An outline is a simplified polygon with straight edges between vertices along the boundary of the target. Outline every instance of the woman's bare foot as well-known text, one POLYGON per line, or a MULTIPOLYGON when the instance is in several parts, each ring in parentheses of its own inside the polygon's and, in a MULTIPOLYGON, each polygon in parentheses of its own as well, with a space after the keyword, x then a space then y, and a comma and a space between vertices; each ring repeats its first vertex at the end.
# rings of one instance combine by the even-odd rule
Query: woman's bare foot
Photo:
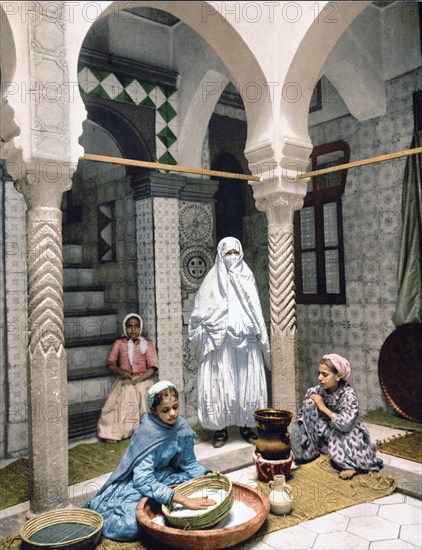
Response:
POLYGON ((344 470, 340 472, 339 477, 342 479, 350 479, 354 477, 357 473, 357 471, 353 469, 349 470, 344 470))

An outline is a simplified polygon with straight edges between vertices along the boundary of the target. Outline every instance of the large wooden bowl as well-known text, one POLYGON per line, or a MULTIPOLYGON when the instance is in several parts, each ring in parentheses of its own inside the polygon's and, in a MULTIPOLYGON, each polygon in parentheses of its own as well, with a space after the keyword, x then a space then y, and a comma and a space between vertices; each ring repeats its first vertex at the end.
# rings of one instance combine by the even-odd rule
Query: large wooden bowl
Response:
POLYGON ((244 541, 257 532, 267 517, 270 510, 270 504, 267 496, 258 490, 237 482, 233 482, 232 487, 234 499, 239 500, 254 510, 255 516, 251 519, 233 527, 197 530, 184 530, 157 524, 153 520, 161 511, 160 505, 151 499, 143 497, 137 508, 137 519, 142 528, 154 539, 163 544, 182 550, 217 550, 229 547, 244 541))

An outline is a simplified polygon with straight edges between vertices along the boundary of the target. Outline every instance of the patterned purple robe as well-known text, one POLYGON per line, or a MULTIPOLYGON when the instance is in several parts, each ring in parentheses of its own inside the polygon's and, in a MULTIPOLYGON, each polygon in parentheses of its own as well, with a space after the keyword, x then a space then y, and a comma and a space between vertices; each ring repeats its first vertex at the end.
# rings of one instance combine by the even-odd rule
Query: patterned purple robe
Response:
POLYGON ((375 446, 371 443, 369 432, 359 417, 358 398, 353 388, 347 383, 341 383, 335 391, 328 393, 319 385, 308 389, 302 406, 297 415, 298 426, 292 436, 293 450, 297 459, 303 461, 311 461, 321 454, 329 454, 333 462, 341 469, 354 469, 360 471, 378 471, 383 465, 382 460, 376 456, 375 446), (311 398, 314 393, 322 396, 327 407, 334 413, 331 420, 324 414, 320 412, 311 398))

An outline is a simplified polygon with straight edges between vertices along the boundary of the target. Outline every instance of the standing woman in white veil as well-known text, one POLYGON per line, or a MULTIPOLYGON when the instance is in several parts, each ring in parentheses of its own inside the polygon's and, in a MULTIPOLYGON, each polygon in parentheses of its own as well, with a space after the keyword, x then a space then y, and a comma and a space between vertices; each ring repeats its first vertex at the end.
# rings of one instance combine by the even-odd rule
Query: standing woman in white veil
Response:
POLYGON ((251 444, 255 444, 257 437, 251 428, 254 424, 253 411, 267 407, 267 388, 264 365, 270 368, 270 349, 268 336, 263 316, 254 275, 243 259, 243 251, 240 241, 232 237, 228 237, 221 240, 218 245, 215 263, 205 278, 196 295, 189 323, 189 338, 195 350, 199 362, 198 383, 198 417, 202 426, 215 431, 213 442, 213 447, 222 447, 228 439, 227 427, 231 425, 239 426, 242 437, 251 444))

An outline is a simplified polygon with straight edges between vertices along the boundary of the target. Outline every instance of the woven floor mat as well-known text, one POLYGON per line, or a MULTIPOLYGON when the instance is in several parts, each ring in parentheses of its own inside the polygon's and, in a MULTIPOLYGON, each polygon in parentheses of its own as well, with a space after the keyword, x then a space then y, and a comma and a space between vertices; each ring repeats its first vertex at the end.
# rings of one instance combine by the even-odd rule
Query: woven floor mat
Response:
POLYGON ((419 463, 422 463, 422 433, 412 433, 407 435, 393 437, 385 441, 377 442, 377 450, 384 453, 419 463))
MULTIPOLYGON (((294 503, 292 513, 286 516, 278 516, 270 513, 267 520, 256 535, 260 536, 310 520, 344 508, 371 501, 391 494, 397 486, 397 481, 391 477, 384 477, 377 473, 359 474, 348 480, 339 479, 339 472, 332 467, 329 457, 321 455, 319 458, 292 471, 292 475, 288 482, 292 489, 294 503)), ((269 489, 266 484, 260 483, 260 489, 268 495, 269 489)))
MULTIPOLYGON (((265 523, 254 537, 261 537, 271 532, 293 526, 303 522, 344 508, 371 501, 389 495, 395 490, 397 483, 393 477, 384 477, 376 473, 360 474, 349 480, 343 480, 339 478, 339 472, 333 468, 327 456, 322 456, 312 462, 303 465, 292 471, 292 475, 288 482, 292 489, 293 496, 295 500, 292 513, 286 516, 277 516, 270 513, 265 523)), ((142 542, 122 543, 111 541, 103 537, 95 550, 158 550, 164 550, 164 547, 142 536, 142 542)), ((9 550, 20 550, 20 538, 11 538, 0 541, 0 547, 9 550)), ((259 488, 266 494, 270 493, 267 484, 259 482, 259 488)))
MULTIPOLYGON (((128 445, 129 439, 115 444, 111 444, 104 442, 100 442, 89 444, 81 444, 69 449, 69 485, 71 485, 85 481, 107 473, 111 471, 115 468, 128 445)), ((0 493, 0 510, 7 508, 25 501, 29 499, 29 463, 27 459, 20 458, 0 470, 0 474, 2 481, 2 490, 0 493)))

